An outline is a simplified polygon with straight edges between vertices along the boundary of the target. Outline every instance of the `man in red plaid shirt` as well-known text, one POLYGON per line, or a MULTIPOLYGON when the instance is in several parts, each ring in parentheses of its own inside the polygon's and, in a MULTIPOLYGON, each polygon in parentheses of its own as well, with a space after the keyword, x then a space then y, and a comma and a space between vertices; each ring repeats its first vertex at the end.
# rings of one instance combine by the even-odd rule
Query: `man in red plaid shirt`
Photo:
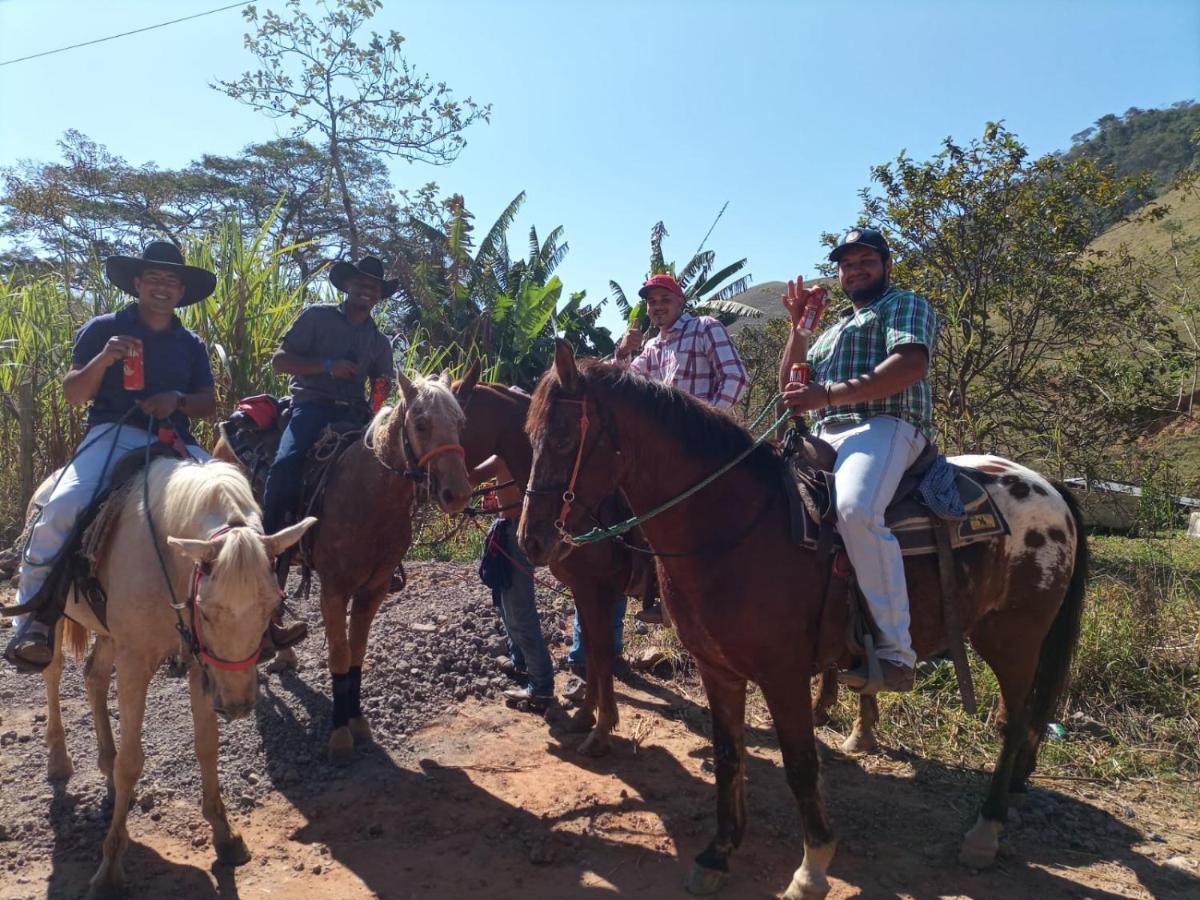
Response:
POLYGON ((694 316, 683 312, 685 297, 677 281, 671 275, 661 274, 648 279, 638 293, 646 300, 648 317, 659 330, 658 335, 646 342, 641 354, 630 362, 630 357, 642 344, 642 333, 635 328, 628 331, 616 349, 615 361, 650 379, 674 386, 711 405, 722 408, 732 408, 749 385, 746 370, 726 329, 717 319, 707 316, 694 316))

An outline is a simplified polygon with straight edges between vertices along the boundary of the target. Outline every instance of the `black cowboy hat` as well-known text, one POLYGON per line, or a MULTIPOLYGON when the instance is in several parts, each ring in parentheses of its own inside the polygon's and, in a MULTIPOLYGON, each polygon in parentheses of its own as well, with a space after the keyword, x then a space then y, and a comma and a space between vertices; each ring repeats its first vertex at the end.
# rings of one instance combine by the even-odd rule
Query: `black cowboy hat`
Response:
POLYGON ((331 282, 339 291, 348 292, 350 283, 356 278, 364 277, 380 283, 381 297, 388 297, 395 293, 399 286, 399 279, 388 280, 384 278, 383 264, 378 258, 371 256, 365 256, 357 264, 346 261, 340 261, 331 268, 329 278, 331 282))
POLYGON ((185 264, 181 252, 174 244, 167 241, 154 241, 145 246, 141 257, 111 256, 105 260, 105 269, 108 279, 125 293, 135 297, 134 279, 147 269, 159 269, 173 272, 181 278, 185 287, 183 298, 176 308, 202 301, 214 292, 217 280, 215 274, 205 269, 185 264))

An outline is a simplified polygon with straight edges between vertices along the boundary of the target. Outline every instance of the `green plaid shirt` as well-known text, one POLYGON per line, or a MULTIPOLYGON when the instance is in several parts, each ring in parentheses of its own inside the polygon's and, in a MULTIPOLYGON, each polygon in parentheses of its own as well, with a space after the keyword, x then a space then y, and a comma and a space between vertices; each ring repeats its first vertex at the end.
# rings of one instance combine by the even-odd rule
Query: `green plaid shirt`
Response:
MULTIPOLYGON (((815 340, 809 350, 808 357, 813 382, 826 386, 864 375, 872 370, 900 346, 914 344, 923 345, 932 357, 938 326, 937 317, 930 303, 917 294, 892 287, 872 303, 861 309, 851 308, 842 312, 838 320, 815 340)), ((814 413, 815 423, 820 427, 846 423, 859 423, 873 416, 888 415, 908 421, 932 440, 932 402, 928 379, 922 379, 903 391, 883 399, 848 405, 836 405, 814 413)))

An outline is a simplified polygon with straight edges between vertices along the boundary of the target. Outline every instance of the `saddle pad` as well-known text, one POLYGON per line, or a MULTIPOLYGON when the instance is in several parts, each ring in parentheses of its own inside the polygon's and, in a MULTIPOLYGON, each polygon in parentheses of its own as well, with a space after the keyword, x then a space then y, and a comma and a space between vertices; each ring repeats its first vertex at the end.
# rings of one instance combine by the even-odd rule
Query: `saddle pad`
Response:
MULTIPOLYGON (((945 520, 953 549, 1008 534, 1008 526, 1000 510, 984 486, 970 470, 955 466, 956 483, 966 514, 962 520, 945 520)), ((793 541, 809 549, 816 549, 820 530, 819 521, 830 514, 832 496, 828 486, 831 477, 824 473, 798 472, 794 470, 785 479, 785 493, 789 499, 793 541)), ((914 489, 893 501, 885 513, 885 522, 896 537, 905 556, 933 555, 938 551, 934 527, 942 527, 942 520, 934 518, 914 489)), ((841 545, 840 537, 835 535, 835 544, 841 545)))

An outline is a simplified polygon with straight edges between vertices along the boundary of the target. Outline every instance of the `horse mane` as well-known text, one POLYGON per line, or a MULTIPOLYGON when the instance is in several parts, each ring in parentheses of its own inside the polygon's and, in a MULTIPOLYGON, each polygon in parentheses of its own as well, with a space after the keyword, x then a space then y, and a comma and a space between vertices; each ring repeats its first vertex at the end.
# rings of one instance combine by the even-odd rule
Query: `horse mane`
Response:
MULTIPOLYGON (((214 529, 227 524, 235 527, 224 535, 219 556, 214 562, 214 572, 232 591, 251 587, 269 576, 269 564, 261 537, 262 530, 260 509, 254 500, 248 480, 237 466, 216 460, 201 464, 187 463, 172 459, 157 459, 150 465, 149 482, 152 514, 160 540, 168 536, 207 539, 214 529)), ((143 490, 134 488, 128 501, 135 506, 143 500, 143 490)))
MULTIPOLYGON (((728 462, 751 446, 755 440, 729 413, 705 403, 682 391, 633 373, 626 369, 596 359, 581 360, 578 369, 586 389, 596 390, 633 405, 649 419, 660 425, 662 430, 680 442, 688 454, 707 461, 728 462)), ((534 393, 525 430, 536 440, 535 431, 545 425, 553 399, 566 395, 559 381, 556 369, 552 368, 541 380, 534 393)), ((756 475, 776 484, 785 466, 776 445, 765 441, 747 457, 743 464, 756 475)))
MULTIPOLYGON (((382 459, 403 459, 403 426, 407 411, 406 401, 402 391, 394 407, 383 406, 370 424, 370 433, 374 436, 373 443, 376 451, 382 459)), ((422 407, 437 411, 439 415, 449 417, 457 422, 460 429, 465 422, 465 416, 449 384, 436 377, 431 378, 416 374, 410 379, 416 393, 415 407, 422 407)))

